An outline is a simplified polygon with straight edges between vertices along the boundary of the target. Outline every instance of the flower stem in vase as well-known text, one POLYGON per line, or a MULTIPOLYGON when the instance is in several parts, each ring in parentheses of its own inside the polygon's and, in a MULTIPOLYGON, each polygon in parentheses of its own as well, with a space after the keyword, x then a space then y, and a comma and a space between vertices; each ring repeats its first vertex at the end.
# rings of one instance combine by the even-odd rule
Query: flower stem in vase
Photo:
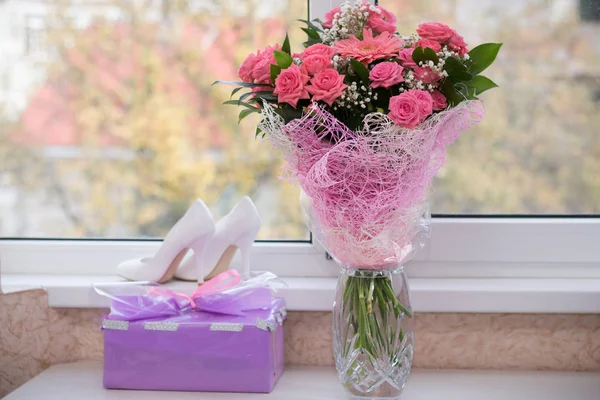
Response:
POLYGON ((353 328, 347 330, 345 334, 345 346, 344 350, 346 354, 353 350, 363 350, 375 358, 379 358, 386 355, 393 357, 396 352, 390 350, 402 341, 404 336, 401 328, 393 324, 388 324, 391 319, 395 320, 404 316, 411 317, 411 312, 399 301, 394 292, 391 279, 384 274, 356 271, 355 274, 347 277, 343 298, 344 305, 349 325, 353 328), (351 330, 356 336, 356 340, 349 342, 348 337, 351 330))

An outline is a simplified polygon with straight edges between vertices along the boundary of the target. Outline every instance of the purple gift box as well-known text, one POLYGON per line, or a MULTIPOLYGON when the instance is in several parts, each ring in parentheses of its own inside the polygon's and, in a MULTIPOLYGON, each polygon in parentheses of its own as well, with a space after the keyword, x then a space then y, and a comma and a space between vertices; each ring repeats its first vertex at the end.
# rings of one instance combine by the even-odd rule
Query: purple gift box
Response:
POLYGON ((250 392, 268 393, 272 390, 284 369, 283 321, 286 315, 284 299, 272 297, 268 288, 250 289, 242 288, 243 292, 205 296, 193 300, 197 306, 193 310, 190 303, 174 297, 164 296, 158 298, 146 295, 122 296, 112 296, 111 314, 101 323, 104 333, 104 387, 112 389, 166 390, 179 391, 250 392))

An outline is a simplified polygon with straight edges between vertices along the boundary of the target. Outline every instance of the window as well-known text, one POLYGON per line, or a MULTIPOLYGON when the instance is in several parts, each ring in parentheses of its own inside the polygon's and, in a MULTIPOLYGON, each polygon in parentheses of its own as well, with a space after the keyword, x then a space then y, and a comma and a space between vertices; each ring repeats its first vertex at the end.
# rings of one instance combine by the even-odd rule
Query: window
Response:
MULTIPOLYGON (((333 277, 338 270, 316 243, 311 243, 300 216, 297 187, 278 179, 281 160, 266 141, 254 140, 253 120, 237 124, 237 109, 220 105, 228 99, 230 87, 210 86, 215 79, 235 79, 237 67, 250 51, 282 40, 287 28, 296 47, 303 41, 295 19, 321 16, 341 0, 223 0, 79 1, 41 1, 48 47, 54 49, 47 62, 8 71, 28 96, 22 107, 0 103, 0 110, 19 110, 0 113, 0 149, 3 159, 0 180, 0 237, 27 239, 106 239, 62 241, 0 240, 0 259, 4 273, 113 274, 112 266, 125 259, 151 254, 160 243, 138 240, 162 237, 196 196, 205 200, 217 218, 227 212, 241 195, 251 194, 265 221, 259 238, 271 241, 254 245, 260 267, 288 277, 333 277)), ((502 41, 505 46, 489 74, 501 87, 485 96, 489 116, 451 148, 447 164, 434 184, 432 213, 446 218, 434 218, 433 235, 428 245, 408 267, 410 278, 536 277, 600 277, 599 219, 573 217, 600 213, 600 135, 600 52, 594 38, 600 37, 600 24, 590 23, 599 6, 596 1, 507 0, 500 3, 475 0, 379 0, 380 4, 397 14, 399 30, 412 30, 422 21, 438 20, 454 26, 469 42, 502 41)), ((23 12, 24 2, 0 2, 0 13, 23 12)))
POLYGON ((43 54, 45 50, 45 18, 42 16, 27 15, 25 18, 25 44, 26 54, 30 56, 32 55, 43 54))
POLYGON ((581 23, 600 12, 600 3, 592 0, 573 1, 509 0, 500 2, 458 1, 443 2, 380 0, 380 4, 397 14, 399 27, 412 27, 423 21, 439 20, 449 24, 471 42, 493 41, 504 43, 498 59, 488 74, 501 86, 483 97, 488 111, 485 120, 451 147, 446 165, 434 183, 433 212, 448 214, 516 214, 525 215, 562 214, 566 215, 595 214, 600 213, 600 161, 597 156, 600 146, 598 125, 600 121, 600 49, 595 43, 600 34, 600 25, 581 23))
POLYGON ((600 1, 596 0, 580 0, 579 5, 580 17, 582 21, 600 22, 600 1))
MULTIPOLYGON (((27 64, 27 69, 10 69, 10 79, 24 83, 19 89, 28 96, 25 104, 15 112, 2 114, 0 138, 6 168, 2 172, 5 191, 11 195, 0 197, 0 236, 26 238, 161 238, 196 197, 202 198, 211 208, 216 218, 227 213, 241 196, 248 194, 255 200, 265 222, 260 239, 309 240, 299 213, 297 187, 279 180, 280 159, 267 142, 254 139, 253 121, 248 120, 238 127, 236 107, 222 105, 229 97, 229 87, 211 85, 216 79, 235 80, 238 66, 248 53, 272 43, 281 42, 288 29, 297 48, 301 46, 301 29, 291 29, 298 19, 308 16, 308 1, 251 0, 213 1, 163 0, 123 2, 118 0, 26 2, 10 1, 0 5, 0 13, 27 12, 34 6, 38 15, 23 18, 27 55, 51 50, 52 56, 43 62, 29 63, 27 59, 15 61, 27 64)), ((9 47, 0 46, 0 53, 9 51, 9 47)), ((4 104, 5 108, 16 109, 13 104, 4 104)))

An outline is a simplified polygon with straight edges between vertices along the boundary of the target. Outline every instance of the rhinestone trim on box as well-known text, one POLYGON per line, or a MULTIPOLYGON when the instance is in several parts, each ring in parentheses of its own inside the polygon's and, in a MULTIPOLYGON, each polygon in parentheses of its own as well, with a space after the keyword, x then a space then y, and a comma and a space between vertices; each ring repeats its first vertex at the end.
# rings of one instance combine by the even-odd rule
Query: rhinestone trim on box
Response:
POLYGON ((283 318, 281 314, 276 314, 276 318, 277 322, 281 325, 283 324, 283 318))
POLYGON ((284 318, 287 314, 287 309, 284 307, 282 307, 279 311, 284 318))
POLYGON ((257 319, 256 324, 255 322, 256 327, 262 330, 274 332, 276 330, 277 326, 276 322, 272 321, 268 321, 261 319, 257 319))
POLYGON ((243 324, 241 323, 212 323, 210 326, 210 331, 221 331, 238 332, 242 332, 243 330, 243 324))
POLYGON ((128 330, 129 328, 129 322, 127 321, 111 320, 104 319, 102 323, 102 327, 103 329, 116 330, 128 330))
POLYGON ((173 332, 178 330, 179 325, 178 323, 168 322, 164 322, 158 321, 160 322, 145 322, 144 325, 144 329, 146 330, 159 331, 168 331, 173 332))

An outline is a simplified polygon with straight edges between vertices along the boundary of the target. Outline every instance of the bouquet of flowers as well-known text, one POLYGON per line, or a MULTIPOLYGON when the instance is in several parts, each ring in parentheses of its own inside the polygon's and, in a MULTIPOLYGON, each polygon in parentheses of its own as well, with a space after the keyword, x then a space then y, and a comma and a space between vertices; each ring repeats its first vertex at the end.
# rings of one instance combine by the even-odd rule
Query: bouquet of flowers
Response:
MULTIPOLYGON (((298 181, 303 191, 301 201, 305 218, 313 234, 348 273, 342 276, 336 306, 344 308, 336 324, 348 325, 334 334, 338 370, 348 378, 365 359, 381 359, 392 369, 409 369, 412 356, 412 336, 390 321, 410 316, 410 306, 395 294, 389 272, 405 262, 417 249, 428 226, 425 196, 434 174, 444 165, 447 146, 484 117, 484 107, 478 96, 497 85, 481 74, 495 59, 502 44, 486 43, 469 50, 462 36, 443 23, 422 23, 415 33, 405 36, 396 33, 396 17, 382 7, 358 0, 352 4, 348 2, 326 14, 325 20, 303 21, 308 38, 301 53, 292 53, 287 36, 282 45, 270 46, 246 57, 238 72, 241 82, 218 82, 236 85, 232 96, 247 88, 238 98, 225 103, 242 106, 239 121, 255 112, 262 116, 255 134, 268 137, 284 154, 288 176, 298 181)), ((353 383, 355 390, 363 394, 381 383, 376 378, 367 385, 353 383)))

